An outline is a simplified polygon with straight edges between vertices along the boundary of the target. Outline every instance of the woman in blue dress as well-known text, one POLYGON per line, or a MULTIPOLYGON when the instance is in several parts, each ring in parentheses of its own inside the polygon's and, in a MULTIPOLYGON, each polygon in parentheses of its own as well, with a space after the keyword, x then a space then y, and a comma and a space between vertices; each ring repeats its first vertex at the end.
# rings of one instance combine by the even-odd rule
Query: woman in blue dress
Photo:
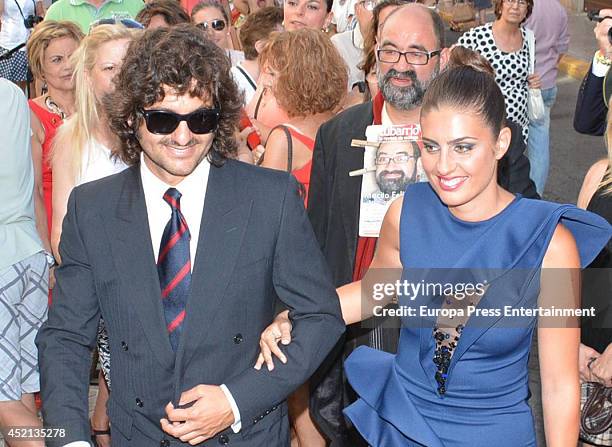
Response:
MULTIPOLYGON (((497 163, 510 145, 510 130, 504 126, 504 100, 487 63, 466 49, 454 49, 450 66, 432 81, 427 91, 421 108, 422 162, 430 183, 409 185, 403 198, 392 204, 384 220, 374 260, 365 279, 338 289, 345 323, 350 324, 369 318, 396 295, 403 322, 397 356, 361 346, 345 362, 346 374, 359 399, 344 412, 370 445, 385 447, 422 446, 502 447, 535 446, 533 419, 527 400, 529 395, 527 365, 532 336, 537 325, 546 438, 548 446, 576 446, 579 430, 579 390, 578 351, 580 336, 577 318, 547 319, 545 310, 579 308, 578 268, 588 265, 610 238, 612 228, 603 218, 571 206, 527 199, 509 193, 497 184, 497 163), (400 286, 392 295, 375 284, 396 282, 423 287, 415 293, 400 286), (445 285, 442 293, 436 285, 445 285)), ((273 354, 288 362, 276 343, 289 343, 290 315, 288 320, 277 319, 262 335, 262 351, 256 367, 266 361, 271 368, 273 354)))

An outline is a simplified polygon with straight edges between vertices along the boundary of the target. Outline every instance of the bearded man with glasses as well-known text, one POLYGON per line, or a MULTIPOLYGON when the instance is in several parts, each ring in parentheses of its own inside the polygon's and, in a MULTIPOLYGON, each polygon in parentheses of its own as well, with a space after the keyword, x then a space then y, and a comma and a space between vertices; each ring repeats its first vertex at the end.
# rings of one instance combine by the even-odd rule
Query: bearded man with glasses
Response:
POLYGON ((130 45, 113 94, 107 98, 106 107, 111 129, 121 141, 117 155, 130 166, 123 173, 76 187, 70 197, 59 250, 63 261, 57 273, 57 291, 49 319, 37 338, 41 368, 44 425, 64 428, 65 437, 48 439, 47 446, 88 446, 87 393, 90 351, 95 344, 96 329, 101 315, 107 324, 113 366, 111 372, 113 391, 107 407, 115 446, 186 445, 289 446, 286 397, 309 377, 344 331, 337 295, 309 224, 295 180, 287 173, 262 169, 236 161, 235 133, 242 101, 230 73, 230 63, 219 48, 192 25, 178 25, 172 28, 148 30, 130 45), (272 320, 278 298, 292 312, 295 342, 287 352, 292 362, 269 371, 256 371, 252 366, 259 351, 259 334, 272 320))

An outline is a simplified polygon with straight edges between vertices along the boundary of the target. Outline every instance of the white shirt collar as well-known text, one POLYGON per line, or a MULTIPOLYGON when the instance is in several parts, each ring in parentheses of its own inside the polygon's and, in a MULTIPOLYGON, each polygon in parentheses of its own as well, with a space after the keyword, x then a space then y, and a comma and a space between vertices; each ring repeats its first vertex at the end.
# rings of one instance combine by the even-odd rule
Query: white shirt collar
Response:
MULTIPOLYGON (((197 247, 204 203, 210 170, 210 163, 206 157, 196 168, 193 172, 183 179, 178 185, 174 186, 181 194, 181 211, 188 225, 191 237, 190 244, 190 253, 193 267, 197 247)), ((171 208, 163 199, 164 193, 171 187, 156 176, 148 167, 144 161, 144 155, 141 153, 140 172, 145 199, 153 249, 156 261, 164 229, 171 216, 171 208)))

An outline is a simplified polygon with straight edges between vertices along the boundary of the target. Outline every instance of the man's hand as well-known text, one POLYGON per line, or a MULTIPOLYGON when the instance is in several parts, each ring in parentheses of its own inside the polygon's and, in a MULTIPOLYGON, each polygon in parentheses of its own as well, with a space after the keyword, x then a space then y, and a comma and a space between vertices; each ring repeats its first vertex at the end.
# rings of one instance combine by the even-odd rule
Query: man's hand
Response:
MULTIPOLYGON (((612 57, 612 46, 609 41, 608 36, 608 31, 612 25, 612 18, 606 19, 598 23, 595 27, 594 31, 598 44, 601 55, 607 57, 612 57)), ((612 9, 602 9, 599 13, 599 17, 612 17, 612 9)))
POLYGON ((182 393, 179 403, 180 406, 194 402, 189 408, 176 408, 169 402, 165 409, 168 417, 160 420, 162 430, 170 435, 190 444, 195 445, 213 437, 230 426, 234 423, 234 416, 230 404, 220 386, 209 385, 199 385, 182 393))
POLYGON ((612 344, 610 344, 602 354, 597 359, 593 361, 590 368, 593 379, 607 387, 612 387, 612 344))
POLYGON ((580 377, 581 381, 586 382, 590 382, 594 380, 592 374, 590 366, 594 359, 598 358, 601 354, 592 348, 581 343, 579 347, 579 369, 580 377))

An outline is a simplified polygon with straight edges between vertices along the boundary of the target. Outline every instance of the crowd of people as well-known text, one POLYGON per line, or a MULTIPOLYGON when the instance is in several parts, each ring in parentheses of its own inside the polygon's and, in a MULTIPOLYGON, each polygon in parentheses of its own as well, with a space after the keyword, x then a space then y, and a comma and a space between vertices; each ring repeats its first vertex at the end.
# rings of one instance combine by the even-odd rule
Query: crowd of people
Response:
POLYGON ((568 48, 567 15, 557 0, 500 0, 476 2, 478 24, 451 45, 437 8, 406 0, 151 0, 0 0, 0 125, 2 132, 0 175, 0 432, 9 447, 102 447, 204 445, 322 447, 399 446, 534 446, 545 437, 548 446, 612 445, 612 406, 592 404, 596 396, 612 396, 612 241, 612 115, 608 117, 608 69, 612 64, 612 10, 602 10, 595 31, 598 49, 577 98, 575 127, 578 132, 603 135, 608 152, 587 171, 576 206, 543 201, 550 162, 550 111, 556 99, 557 63, 568 48), (531 389, 528 371, 537 338, 540 393, 531 389), (545 113, 540 119, 529 117, 530 95, 539 89, 545 113), (89 412, 89 382, 97 382, 97 396, 89 412), (453 290, 430 294, 427 287, 444 284, 453 290), (555 307, 566 312, 561 319, 544 314, 555 307), (399 284, 423 286, 407 295, 399 284), (486 24, 486 10, 492 6, 495 20, 486 24), (375 192, 366 192, 370 172, 375 192), (465 300, 465 285, 477 286, 465 300))

